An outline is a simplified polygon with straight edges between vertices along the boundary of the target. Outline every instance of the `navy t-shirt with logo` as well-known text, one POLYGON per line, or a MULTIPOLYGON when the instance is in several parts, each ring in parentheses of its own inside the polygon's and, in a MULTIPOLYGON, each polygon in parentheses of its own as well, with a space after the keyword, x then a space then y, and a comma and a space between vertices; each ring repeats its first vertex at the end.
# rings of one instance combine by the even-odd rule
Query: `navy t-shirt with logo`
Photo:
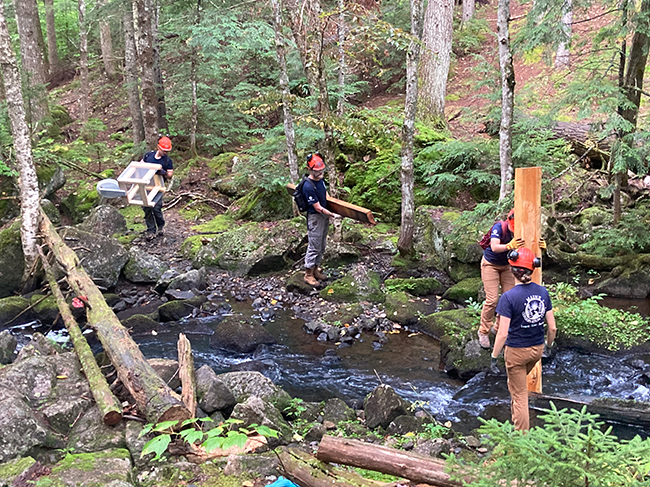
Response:
POLYGON ((309 214, 319 213, 313 207, 314 203, 318 202, 323 208, 327 209, 327 196, 326 187, 323 179, 315 181, 307 177, 303 186, 303 194, 309 206, 307 212, 309 214))
POLYGON ((142 160, 146 163, 161 164, 162 166, 162 170, 161 174, 163 175, 164 179, 166 179, 166 175, 163 171, 173 170, 173 163, 171 158, 167 155, 162 156, 159 160, 156 156, 157 151, 150 151, 144 155, 142 160))
POLYGON ((545 313, 553 309, 549 294, 545 287, 532 282, 530 283, 517 285, 512 289, 503 294, 500 298, 496 309, 496 313, 511 320, 505 345, 514 348, 523 348, 544 344, 544 333, 545 313))
MULTIPOLYGON (((513 235, 507 227, 507 225, 503 225, 506 227, 504 232, 502 227, 502 222, 500 221, 494 224, 490 232, 490 238, 499 238, 501 244, 507 244, 513 239, 513 235)), ((492 251, 491 247, 484 250, 484 258, 490 263, 496 265, 508 265, 507 254, 508 252, 497 253, 492 251)))

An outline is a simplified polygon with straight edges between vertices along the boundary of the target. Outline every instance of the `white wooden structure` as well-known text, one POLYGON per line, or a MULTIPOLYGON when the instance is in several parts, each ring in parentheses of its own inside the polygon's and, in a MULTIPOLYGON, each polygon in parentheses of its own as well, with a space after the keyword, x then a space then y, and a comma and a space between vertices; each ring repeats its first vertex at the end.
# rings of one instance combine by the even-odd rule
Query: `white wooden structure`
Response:
POLYGON ((156 164, 132 161, 117 179, 120 188, 125 191, 127 199, 129 204, 151 207, 155 205, 154 198, 160 193, 165 191, 164 181, 163 176, 156 173, 163 168, 160 164, 156 164))

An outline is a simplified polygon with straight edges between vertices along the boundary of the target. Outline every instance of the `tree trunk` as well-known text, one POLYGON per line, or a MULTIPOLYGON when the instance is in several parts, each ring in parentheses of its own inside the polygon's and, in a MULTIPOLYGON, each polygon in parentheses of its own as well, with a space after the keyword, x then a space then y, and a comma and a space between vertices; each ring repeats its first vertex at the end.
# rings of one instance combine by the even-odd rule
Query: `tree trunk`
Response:
POLYGON ((445 471, 445 465, 444 461, 388 447, 366 443, 361 441, 344 438, 338 438, 325 435, 320 442, 316 456, 319 460, 332 463, 343 464, 380 472, 408 479, 418 483, 423 483, 436 486, 445 487, 460 486, 461 484, 450 480, 450 476, 445 471))
POLYGON ((149 0, 133 0, 135 6, 137 11, 138 37, 139 47, 138 51, 140 64, 142 71, 142 107, 145 138, 148 149, 152 150, 156 148, 158 139, 158 113, 157 109, 158 103, 155 87, 154 76, 154 59, 152 33, 152 18, 153 14, 149 0))
POLYGON ((183 402, 188 410, 194 415, 197 409, 196 388, 196 381, 194 364, 192 352, 191 344, 185 335, 181 333, 177 345, 178 352, 179 374, 182 392, 181 397, 183 402))
POLYGON ((78 325, 58 284, 53 271, 45 255, 41 253, 42 262, 51 291, 57 302, 61 316, 68 332, 76 354, 82 366, 83 371, 89 383, 93 397, 102 415, 105 424, 112 425, 119 423, 122 418, 122 410, 120 404, 111 391, 109 386, 96 361, 92 351, 78 325))
POLYGON ((420 55, 420 37, 423 33, 421 29, 423 0, 411 0, 411 33, 412 39, 407 52, 406 67, 406 92, 404 121, 402 129, 401 174, 401 190, 402 194, 401 207, 401 221, 400 234, 398 242, 398 250, 403 257, 410 258, 414 253, 413 244, 414 222, 414 180, 413 161, 414 157, 413 150, 414 128, 418 97, 418 63, 420 55))
POLYGON ((125 79, 129 102, 129 106, 132 122, 132 128, 133 142, 136 147, 145 140, 142 112, 140 101, 137 59, 132 5, 128 4, 125 7, 123 19, 125 48, 125 79))
POLYGON ((159 11, 160 6, 153 0, 144 0, 151 3, 151 9, 154 14, 151 24, 152 30, 153 65, 154 67, 154 84, 156 95, 157 103, 156 107, 158 120, 158 130, 168 134, 169 129, 168 125, 165 98, 164 83, 160 61, 160 51, 158 37, 159 11))
POLYGON ((60 69, 60 63, 56 38, 55 19, 54 13, 53 0, 44 0, 46 19, 46 25, 48 54, 50 78, 56 80, 60 69))
POLYGON ((450 65, 453 28, 453 20, 454 0, 430 0, 426 9, 422 37, 423 49, 420 68, 421 90, 419 103, 420 107, 420 117, 446 126, 445 105, 446 88, 450 65))
POLYGON ((562 31, 565 38, 558 46, 555 62, 555 67, 559 69, 568 68, 570 64, 570 50, 572 31, 572 0, 564 0, 562 22, 562 31))
POLYGON ((87 40, 87 29, 85 17, 86 15, 86 7, 85 0, 78 0, 79 28, 79 40, 80 62, 80 117, 83 122, 87 121, 89 117, 90 107, 90 91, 88 75, 88 63, 87 40))
MULTIPOLYGON (((191 79, 192 95, 191 117, 190 140, 190 151, 195 158, 197 154, 196 140, 196 136, 198 124, 198 110, 197 87, 197 65, 199 61, 198 57, 199 55, 198 47, 194 45, 191 49, 191 71, 190 75, 191 79)), ((201 20, 201 0, 197 0, 196 11, 195 26, 199 27, 201 20)))
POLYGON ((149 364, 127 330, 121 324, 99 290, 81 266, 75 253, 67 247, 46 216, 42 215, 41 229, 47 244, 67 278, 69 285, 78 296, 85 296, 89 305, 86 309, 88 325, 92 327, 116 370, 119 379, 132 395, 139 409, 145 416, 149 422, 155 423, 165 421, 183 420, 191 418, 192 414, 183 404, 179 396, 170 389, 149 364))
POLYGON ((506 197, 511 190, 510 182, 513 176, 512 155, 512 130, 514 102, 515 77, 509 36, 510 0, 499 0, 497 16, 497 31, 499 47, 499 57, 501 74, 502 94, 502 101, 501 120, 499 133, 500 141, 500 167, 501 171, 500 200, 506 197))
POLYGON ((39 38, 42 34, 36 0, 14 0, 15 13, 19 36, 22 67, 27 77, 27 84, 30 88, 30 93, 28 97, 28 118, 33 123, 37 123, 50 116, 47 101, 47 92, 45 86, 47 79, 47 69, 42 48, 39 44, 39 38))
POLYGON ((345 0, 338 0, 338 7, 340 11, 337 29, 338 39, 338 80, 339 96, 337 102, 337 115, 342 116, 344 112, 345 98, 345 88, 346 62, 345 47, 346 33, 345 10, 345 0))
MULTIPOLYGON (((286 141, 288 162, 291 180, 297 184, 299 177, 299 172, 296 148, 295 135, 288 74, 285 50, 285 41, 282 31, 282 20, 280 0, 271 0, 273 12, 273 21, 275 36, 276 55, 278 60, 279 70, 279 82, 282 93, 282 101, 284 129, 286 141)), ((294 207, 294 213, 298 210, 294 207)))
POLYGON ((23 281, 27 283, 38 255, 38 248, 37 235, 39 223, 39 192, 37 178, 32 154, 29 130, 27 125, 20 76, 11 42, 4 10, 4 3, 0 2, 0 65, 3 80, 8 113, 10 120, 14 145, 19 172, 19 181, 22 223, 21 224, 21 239, 25 262, 23 281))
MULTIPOLYGON (((109 20, 100 20, 99 25, 100 43, 104 68, 107 77, 111 80, 115 79, 116 75, 115 58, 114 60, 112 38, 109 20)), ((107 0, 99 0, 96 6, 100 8, 105 6, 107 0)), ((103 14, 102 17, 106 17, 103 14)))
POLYGON ((468 21, 474 17, 475 7, 475 0, 463 0, 462 5, 463 9, 462 10, 462 22, 464 23, 468 21))

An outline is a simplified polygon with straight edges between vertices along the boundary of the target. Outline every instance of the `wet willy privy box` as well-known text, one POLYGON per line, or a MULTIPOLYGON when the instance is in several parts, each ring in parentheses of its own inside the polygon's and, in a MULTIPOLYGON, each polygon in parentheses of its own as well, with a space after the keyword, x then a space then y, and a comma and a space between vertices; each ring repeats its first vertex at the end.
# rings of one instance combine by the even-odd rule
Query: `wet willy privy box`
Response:
POLYGON ((155 205, 154 198, 160 193, 165 191, 164 181, 163 176, 157 173, 163 168, 160 164, 156 164, 132 161, 117 179, 120 188, 124 190, 129 204, 151 207, 155 205))

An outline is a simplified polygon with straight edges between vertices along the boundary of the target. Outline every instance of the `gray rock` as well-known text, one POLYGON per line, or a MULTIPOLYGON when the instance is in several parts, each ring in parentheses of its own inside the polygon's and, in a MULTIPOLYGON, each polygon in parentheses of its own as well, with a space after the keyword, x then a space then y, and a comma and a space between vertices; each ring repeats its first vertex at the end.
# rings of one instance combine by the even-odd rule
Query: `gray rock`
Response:
POLYGON ((419 439, 412 452, 422 455, 440 458, 445 454, 449 453, 451 449, 451 445, 448 439, 437 438, 433 439, 419 439))
POLYGON ((143 424, 135 421, 126 422, 124 435, 126 446, 130 453, 136 468, 140 469, 146 466, 150 466, 150 462, 154 455, 153 453, 143 456, 141 454, 145 444, 152 438, 151 434, 140 436, 140 434, 144 426, 143 424))
POLYGON ((10 227, 0 231, 0 298, 11 296, 21 288, 22 278, 24 267, 24 258, 21 241, 20 232, 20 220, 10 226, 10 227))
POLYGON ((411 415, 404 415, 396 418, 390 423, 387 429, 387 433, 391 435, 403 436, 410 432, 415 433, 419 433, 423 431, 423 420, 411 415))
POLYGON ((131 462, 129 450, 123 449, 112 449, 100 452, 73 454, 68 455, 60 462, 53 466, 51 474, 47 478, 53 485, 76 486, 107 485, 112 482, 119 482, 128 484, 131 474, 131 462))
POLYGON ((198 406, 209 415, 218 410, 226 410, 235 406, 237 402, 233 394, 223 381, 220 380, 212 368, 207 365, 204 365, 196 371, 196 390, 198 406))
POLYGON ((172 279, 168 285, 168 289, 174 289, 182 291, 188 291, 193 289, 204 290, 206 287, 206 271, 204 267, 200 269, 195 269, 180 275, 172 279))
POLYGON ((147 360, 147 361, 161 378, 164 380, 173 391, 181 386, 180 378, 178 374, 179 368, 178 361, 171 359, 157 358, 153 358, 147 360))
MULTIPOLYGON (((54 324, 59 316, 59 310, 55 296, 50 296, 34 295, 30 300, 34 315, 42 324, 54 324)), ((60 318, 58 322, 61 322, 60 318)))
POLYGON ((56 207, 53 202, 48 199, 42 199, 40 202, 41 207, 45 213, 52 223, 56 226, 60 225, 61 219, 59 211, 56 207))
POLYGON ((267 477, 273 475, 278 475, 278 458, 274 454, 268 455, 236 455, 234 454, 229 456, 226 466, 224 468, 224 475, 231 475, 238 476, 244 474, 251 474, 262 477, 267 477))
POLYGON ((327 431, 326 427, 322 424, 317 423, 312 426, 305 435, 304 439, 308 442, 320 442, 322 438, 326 433, 327 431))
POLYGON ((16 296, 11 296, 0 299, 0 322, 3 326, 16 325, 29 322, 32 318, 32 314, 28 310, 30 304, 28 300, 24 298, 16 296))
POLYGON ((49 435, 46 427, 35 414, 24 399, 18 394, 5 393, 1 394, 0 405, 0 462, 5 462, 24 454, 33 447, 45 444, 49 435))
POLYGON ((161 305, 158 309, 159 318, 160 322, 178 321, 185 317, 189 316, 195 308, 200 308, 201 305, 206 302, 205 296, 201 295, 187 300, 171 301, 161 305))
POLYGON ((43 356, 56 355, 58 351, 54 344, 40 333, 37 332, 32 335, 30 342, 21 349, 16 359, 16 363, 35 356, 43 356))
POLYGON ((355 411, 351 408, 342 400, 338 398, 334 398, 326 401, 323 411, 323 420, 332 422, 335 424, 345 421, 353 421, 357 419, 355 411))
POLYGON ((104 422, 100 411, 96 405, 85 412, 74 425, 69 435, 67 447, 73 451, 78 453, 93 452, 117 448, 127 448, 125 436, 126 422, 122 421, 114 426, 107 426, 104 422))
POLYGON ((183 291, 176 289, 167 289, 164 294, 168 299, 173 300, 189 300, 197 296, 191 291, 183 291))
POLYGON ((168 265, 156 257, 149 254, 139 247, 134 246, 129 249, 129 258, 123 270, 125 278, 130 281, 136 283, 146 283, 157 282, 166 270, 168 270, 168 265))
POLYGON ((86 232, 72 227, 64 227, 59 233, 71 246, 83 248, 78 253, 81 264, 97 285, 110 288, 116 284, 122 269, 128 260, 128 254, 125 248, 115 239, 98 234, 86 232))
POLYGON ((168 287, 170 282, 179 275, 178 271, 174 269, 169 269, 161 275, 161 276, 154 287, 154 291, 159 294, 163 294, 168 287))
POLYGON ((7 330, 3 330, 5 331, 0 332, 0 364, 8 364, 12 361, 14 352, 16 348, 17 344, 17 339, 7 330))
POLYGON ((285 282, 285 288, 290 292, 298 293, 306 295, 310 295, 315 288, 304 281, 304 271, 297 271, 292 274, 285 282))
POLYGON ((146 315, 136 314, 122 320, 121 319, 121 324, 126 328, 130 330, 133 335, 151 334, 151 330, 155 330, 159 327, 159 323, 146 315))
POLYGON ((386 428, 396 418, 408 414, 408 410, 409 404, 400 397, 395 392, 391 386, 381 384, 371 393, 364 399, 364 409, 366 417, 366 425, 373 429, 379 426, 386 428))
MULTIPOLYGON (((59 189, 63 188, 67 180, 64 172, 61 166, 57 165, 57 166, 52 176, 43 191, 42 196, 44 200, 49 201, 49 198, 53 196, 59 189)), ((54 223, 51 219, 50 220, 54 223)))
POLYGON ((249 397, 253 395, 272 403, 281 411, 288 407, 292 397, 282 389, 276 385, 269 379, 260 373, 255 371, 239 371, 237 372, 230 372, 218 375, 218 378, 223 381, 233 394, 238 402, 243 402, 249 397))
POLYGON ((645 299, 650 293, 650 269, 642 267, 637 269, 626 269, 619 273, 617 268, 612 271, 612 277, 609 277, 598 283, 595 287, 596 294, 600 293, 604 293, 612 297, 620 297, 628 299, 645 299))
POLYGON ((269 446, 275 447, 279 444, 286 444, 292 439, 292 430, 289 424, 283 419, 279 410, 273 404, 264 401, 260 398, 256 396, 250 396, 245 402, 239 403, 234 407, 231 418, 243 421, 240 427, 247 427, 253 424, 263 425, 278 431, 279 435, 279 439, 269 438, 269 446))
POLYGON ((269 345, 277 343, 276 339, 266 331, 262 325, 253 321, 243 320, 238 316, 227 316, 216 328, 215 332, 210 339, 210 346, 214 348, 221 348, 241 353, 246 353, 254 351, 260 345, 269 345))
POLYGON ((106 237, 111 237, 116 234, 122 234, 127 231, 126 219, 117 209, 109 205, 104 205, 94 208, 86 220, 76 227, 86 232, 102 235, 106 237))

